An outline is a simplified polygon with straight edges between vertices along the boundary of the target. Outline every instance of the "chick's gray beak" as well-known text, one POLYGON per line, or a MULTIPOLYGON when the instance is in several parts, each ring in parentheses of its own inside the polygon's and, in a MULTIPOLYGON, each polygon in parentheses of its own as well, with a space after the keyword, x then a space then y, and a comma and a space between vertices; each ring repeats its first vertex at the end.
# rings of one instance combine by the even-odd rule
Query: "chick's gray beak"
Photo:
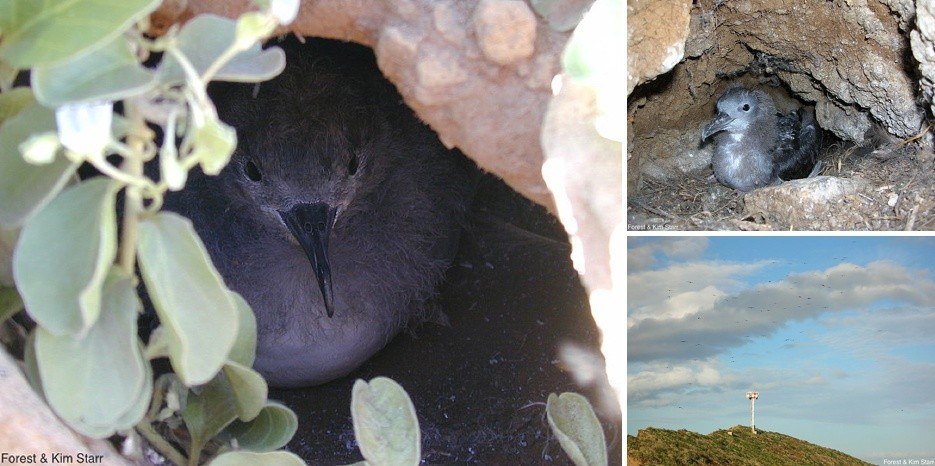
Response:
POLYGON ((335 218, 335 210, 323 203, 305 203, 296 205, 287 211, 278 211, 285 224, 301 246, 312 266, 316 276, 328 317, 332 317, 334 313, 334 298, 331 273, 328 257, 328 243, 333 222, 335 218))
POLYGON ((727 127, 734 119, 730 117, 727 113, 721 112, 716 116, 714 120, 704 127, 702 134, 701 140, 704 141, 712 135, 727 128, 727 127))

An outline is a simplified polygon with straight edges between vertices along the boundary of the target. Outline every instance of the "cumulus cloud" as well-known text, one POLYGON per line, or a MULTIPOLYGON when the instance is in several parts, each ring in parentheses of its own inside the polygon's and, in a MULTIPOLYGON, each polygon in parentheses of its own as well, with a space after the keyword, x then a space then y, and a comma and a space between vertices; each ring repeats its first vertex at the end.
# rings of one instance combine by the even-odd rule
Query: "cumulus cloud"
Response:
POLYGON ((632 312, 647 306, 658 306, 663 298, 670 298, 682 293, 704 290, 709 287, 727 291, 736 289, 742 285, 741 277, 754 273, 774 262, 770 261, 761 261, 753 263, 743 263, 711 261, 675 264, 660 270, 650 270, 628 274, 628 309, 632 312))
POLYGON ((654 406, 670 402, 674 399, 665 395, 670 393, 679 392, 689 387, 699 388, 724 386, 722 385, 734 382, 733 376, 723 374, 717 369, 715 361, 691 361, 685 364, 673 365, 662 363, 652 363, 645 365, 634 375, 628 376, 627 387, 629 399, 641 405, 654 406))
POLYGON ((891 262, 881 261, 862 266, 844 263, 822 271, 792 274, 777 282, 761 284, 730 293, 722 289, 734 281, 733 275, 749 271, 744 264, 734 264, 718 269, 705 264, 681 264, 659 271, 637 273, 628 280, 629 309, 628 356, 629 361, 672 360, 709 357, 744 344, 757 335, 769 335, 789 322, 809 319, 825 313, 847 310, 867 310, 886 302, 902 303, 908 306, 930 306, 935 300, 935 284, 924 275, 891 262), (689 284, 684 270, 694 266, 713 269, 709 273, 696 277, 689 284), (655 289, 650 294, 637 290, 641 286, 655 289), (681 299, 682 294, 688 294, 691 298, 681 299))
POLYGON ((642 242, 637 246, 629 248, 627 252, 628 268, 631 272, 643 270, 656 263, 655 253, 660 253, 671 258, 692 259, 699 257, 708 247, 709 241, 707 237, 664 237, 642 242))

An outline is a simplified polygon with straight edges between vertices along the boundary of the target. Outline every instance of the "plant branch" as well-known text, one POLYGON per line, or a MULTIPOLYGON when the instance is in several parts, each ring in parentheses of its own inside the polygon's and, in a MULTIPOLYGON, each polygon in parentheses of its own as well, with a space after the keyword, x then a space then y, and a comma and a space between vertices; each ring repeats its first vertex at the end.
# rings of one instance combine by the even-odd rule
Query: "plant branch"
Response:
MULTIPOLYGON (((127 274, 135 277, 136 244, 138 235, 139 214, 143 211, 142 186, 138 184, 127 184, 125 200, 122 235, 120 246, 119 264, 127 274)), ((133 156, 126 157, 123 162, 121 172, 135 178, 143 178, 143 161, 141 155, 145 145, 141 136, 147 128, 144 119, 133 102, 125 101, 126 113, 131 125, 131 130, 127 138, 127 142, 133 156)))
POLYGON ((157 432, 153 429, 148 418, 144 418, 135 428, 150 444, 154 449, 172 463, 178 465, 189 464, 185 457, 157 432))
POLYGON ((188 87, 195 93, 198 103, 208 108, 209 99, 206 92, 206 82, 201 79, 191 62, 174 44, 167 48, 167 52, 171 54, 178 62, 186 76, 188 83, 188 87))

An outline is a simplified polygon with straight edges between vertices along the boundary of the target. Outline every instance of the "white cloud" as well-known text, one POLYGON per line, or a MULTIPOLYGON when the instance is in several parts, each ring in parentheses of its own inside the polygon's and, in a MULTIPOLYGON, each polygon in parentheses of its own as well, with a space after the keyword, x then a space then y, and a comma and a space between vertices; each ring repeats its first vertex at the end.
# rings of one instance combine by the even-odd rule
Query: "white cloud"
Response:
POLYGON ((628 357, 630 361, 648 361, 656 359, 675 360, 710 357, 730 348, 745 344, 753 336, 771 334, 791 321, 805 320, 827 313, 848 310, 867 310, 883 302, 900 302, 907 307, 932 306, 935 301, 935 283, 920 274, 894 263, 883 261, 865 265, 841 264, 822 271, 793 274, 778 282, 761 284, 730 293, 725 287, 736 283, 735 276, 767 264, 723 264, 719 266, 708 263, 680 264, 661 270, 631 274, 628 281, 629 310, 628 357), (684 300, 680 299, 681 294, 689 294, 684 300))
POLYGON ((726 376, 719 371, 714 360, 694 361, 679 365, 673 365, 659 362, 646 364, 634 375, 629 376, 627 382, 628 397, 632 400, 639 401, 641 405, 660 406, 660 400, 665 399, 674 402, 674 398, 663 397, 667 393, 680 392, 689 387, 698 388, 720 386, 735 379, 731 376, 726 376))
POLYGON ((673 257, 687 259, 699 257, 708 247, 709 241, 707 237, 695 236, 697 237, 669 238, 659 242, 659 248, 667 255, 673 257))
POLYGON ((631 312, 645 306, 658 305, 661 300, 686 292, 699 291, 709 287, 725 290, 735 290, 743 283, 737 278, 753 273, 774 262, 766 261, 751 263, 713 262, 695 262, 675 264, 661 270, 644 271, 635 273, 631 271, 628 275, 628 308, 631 312))
POLYGON ((655 263, 655 259, 653 253, 654 248, 650 245, 646 245, 628 249, 627 254, 627 262, 628 270, 632 272, 645 269, 655 263))
POLYGON ((708 248, 709 240, 705 237, 666 237, 653 239, 652 241, 629 248, 627 252, 628 270, 631 272, 644 270, 656 262, 654 254, 658 252, 670 257, 682 259, 693 259, 699 257, 708 248))

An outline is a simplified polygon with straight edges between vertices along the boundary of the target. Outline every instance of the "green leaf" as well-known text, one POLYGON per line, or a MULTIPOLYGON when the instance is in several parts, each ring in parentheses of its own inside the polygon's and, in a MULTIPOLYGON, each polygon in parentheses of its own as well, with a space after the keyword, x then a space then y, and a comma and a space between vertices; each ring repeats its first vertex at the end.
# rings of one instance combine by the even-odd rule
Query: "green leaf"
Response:
MULTIPOLYGON (((191 20, 182 27, 177 39, 179 50, 186 56, 200 76, 214 63, 235 40, 236 21, 211 14, 203 14, 191 20)), ((213 79, 220 81, 245 82, 258 82, 270 79, 281 73, 285 66, 285 54, 279 47, 273 47, 263 50, 258 43, 237 55, 221 68, 213 79)), ((185 81, 185 75, 175 58, 167 54, 158 68, 157 73, 161 82, 171 84, 185 81)))
POLYGON ((44 392, 51 407, 71 426, 83 434, 98 438, 106 437, 137 422, 144 414, 138 407, 140 399, 148 390, 151 394, 151 383, 136 332, 136 320, 141 306, 131 277, 115 267, 108 273, 104 288, 100 317, 83 337, 58 336, 41 327, 36 331, 35 353, 44 392), (135 419, 128 419, 126 415, 132 411, 135 419))
POLYGON ((13 116, 20 112, 30 105, 34 103, 35 101, 31 88, 23 86, 14 88, 6 92, 0 93, 0 124, 8 118, 13 116))
POLYGON ((0 56, 17 68, 27 68, 54 63, 90 50, 111 40, 156 9, 161 0, 4 0, 0 5, 0 28, 3 32, 3 40, 0 44, 0 56))
MULTIPOLYGON (((145 373, 143 389, 138 394, 137 398, 126 412, 115 421, 114 428, 117 432, 129 429, 136 425, 142 420, 150 406, 154 388, 153 377, 153 370, 147 359, 143 357, 145 373)), ((144 349, 141 340, 137 339, 138 350, 141 355, 144 349)))
POLYGON ((10 228, 22 225, 26 219, 46 205, 66 184, 78 165, 63 157, 58 157, 48 165, 38 166, 27 163, 22 157, 18 146, 33 134, 56 130, 55 117, 51 110, 36 104, 32 104, 12 117, 4 121, 0 128, 0 226, 10 228))
POLYGON ((38 365, 35 354, 35 340, 38 327, 32 330, 27 336, 24 348, 24 363, 23 367, 27 380, 34 391, 45 399, 42 387, 41 377, 39 373, 38 365))
POLYGON ((97 319, 101 311, 101 292, 108 270, 116 255, 117 243, 116 237, 115 198, 120 184, 107 178, 99 177, 79 184, 65 191, 27 223, 22 231, 14 254, 13 269, 15 281, 31 317, 39 323, 45 331, 57 335, 78 334, 87 330, 97 319))
POLYGON ((605 441, 603 430, 587 399, 576 393, 567 392, 560 395, 550 394, 547 403, 546 411, 549 424, 559 441, 563 449, 577 466, 596 466, 608 464, 605 441))
POLYGON ((0 286, 0 324, 23 309, 23 303, 18 293, 15 288, 0 286))
POLYGON ((255 315, 247 302, 238 293, 231 291, 231 295, 238 312, 238 334, 230 353, 228 359, 241 365, 251 367, 255 359, 257 339, 257 327, 255 315))
POLYGON ((210 259, 206 250, 189 220, 174 213, 162 212, 141 222, 138 249, 140 267, 145 284, 161 322, 166 329, 169 343, 169 356, 172 367, 187 386, 198 385, 209 381, 221 368, 231 350, 238 331, 238 316, 234 301, 210 259))
POLYGON ((243 421, 248 421, 255 418, 259 414, 267 399, 268 389, 266 382, 260 374, 249 367, 243 366, 229 361, 223 367, 223 372, 230 384, 233 392, 237 409, 238 418, 243 421))
POLYGON ((147 359, 152 360, 169 356, 169 343, 167 334, 164 326, 160 325, 150 333, 148 342, 144 352, 147 359))
POLYGON ((234 394, 231 385, 223 375, 219 375, 210 382, 201 387, 199 391, 193 391, 188 395, 186 404, 182 411, 182 416, 191 436, 190 455, 201 451, 206 443, 220 432, 237 417, 234 394))
POLYGON ((0 286, 13 287, 14 283, 12 268, 12 263, 15 246, 18 240, 19 233, 19 229, 7 229, 0 227, 0 286))
POLYGON ((227 164, 236 147, 237 139, 236 131, 215 117, 211 117, 201 126, 196 128, 192 141, 194 149, 190 156, 198 160, 205 174, 213 176, 218 174, 227 164))
POLYGON ((363 455, 367 462, 374 464, 418 465, 420 461, 420 432, 414 406, 404 389, 392 379, 377 376, 368 383, 358 379, 355 383, 352 390, 351 410, 355 435, 363 455))
POLYGON ((123 36, 118 38, 87 54, 70 58, 57 64, 37 67, 32 70, 31 83, 38 101, 49 107, 54 107, 68 103, 91 100, 117 101, 133 95, 141 94, 154 87, 157 83, 155 73, 141 66, 132 50, 129 42, 123 36))
POLYGON ((211 461, 208 466, 253 466, 257 465, 272 466, 303 466, 307 463, 291 452, 282 451, 259 453, 244 451, 233 451, 221 454, 211 461))
MULTIPOLYGON (((8 91, 12 86, 19 71, 0 57, 0 92, 8 91)), ((1 29, 0 33, 2 33, 1 29)))
POLYGON ((239 17, 236 22, 235 33, 235 40, 239 49, 246 50, 271 33, 278 25, 276 20, 272 16, 265 13, 257 12, 246 12, 239 17))
POLYGON ((293 411, 287 407, 274 402, 270 402, 265 405, 256 418, 248 422, 236 421, 227 427, 227 432, 236 439, 240 448, 263 452, 275 450, 285 446, 291 439, 297 430, 298 424, 297 417, 293 411))

